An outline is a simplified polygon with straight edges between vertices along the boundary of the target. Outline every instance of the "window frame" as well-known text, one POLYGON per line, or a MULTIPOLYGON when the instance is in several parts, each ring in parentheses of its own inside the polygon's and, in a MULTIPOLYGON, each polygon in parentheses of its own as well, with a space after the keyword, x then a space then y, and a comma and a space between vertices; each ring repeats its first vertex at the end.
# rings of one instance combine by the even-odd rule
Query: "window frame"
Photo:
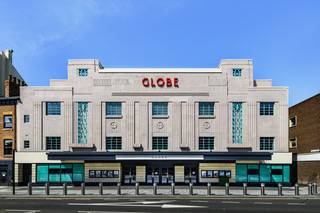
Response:
POLYGON ((214 141, 214 136, 200 136, 198 139, 198 150, 214 150, 215 146, 214 141), (211 149, 211 145, 207 143, 212 142, 212 148, 211 149), (212 138, 212 141, 211 140, 212 138), (206 143, 208 144, 205 144, 206 143))
POLYGON ((298 147, 298 141, 297 137, 293 137, 295 138, 289 138, 289 148, 293 149, 297 149, 298 147), (297 144, 294 146, 292 146, 293 141, 295 143, 297 144))
POLYGON ((57 150, 61 150, 61 137, 59 136, 46 136, 46 150, 57 150), (58 140, 56 141, 49 141, 52 143, 54 142, 58 144, 54 145, 57 147, 53 149, 52 149, 53 145, 51 143, 50 147, 51 145, 51 149, 47 148, 49 147, 48 142, 49 142, 48 140, 51 139, 59 139, 59 142, 58 140))
POLYGON ((4 115, 3 116, 3 129, 12 129, 13 127, 13 115, 11 114, 6 114, 4 115), (8 122, 6 122, 6 118, 9 117, 11 117, 11 126, 7 126, 8 122))
POLYGON ((274 114, 275 102, 260 102, 259 105, 259 115, 262 116, 274 116, 274 114), (273 107, 270 107, 271 106, 273 107))
POLYGON ((235 77, 242 77, 242 68, 232 68, 232 76, 235 77))
POLYGON ((30 147, 30 141, 28 140, 24 140, 24 149, 29 149, 30 147), (26 145, 26 144, 28 144, 27 148, 26 145))
POLYGON ((169 140, 168 136, 153 136, 152 139, 152 150, 168 150, 169 146, 169 140), (157 139, 159 141, 154 141, 157 139), (161 142, 160 140, 161 138, 161 142), (161 144, 161 148, 160 146, 161 144))
POLYGON ((79 68, 77 69, 78 73, 77 71, 79 77, 87 77, 89 72, 88 73, 88 68, 79 68))
POLYGON ((31 115, 28 114, 24 115, 24 123, 30 123, 30 116, 31 115))
POLYGON ((120 102, 112 101, 114 102, 106 102, 106 117, 122 117, 122 102, 118 101, 120 102), (114 104, 114 106, 109 106, 107 105, 111 105, 114 104), (120 111, 119 108, 115 108, 118 107, 119 107, 120 104, 120 111), (116 106, 117 105, 119 106, 116 106))
POLYGON ((297 125, 297 116, 293 116, 289 118, 289 128, 296 127, 297 125), (295 124, 293 125, 291 121, 291 119, 295 119, 295 124))
POLYGON ((61 114, 61 102, 57 101, 48 101, 50 102, 46 102, 46 116, 60 116, 61 114), (58 108, 55 106, 54 108, 50 108, 49 110, 49 105, 51 104, 58 104, 59 106, 59 108, 58 108), (59 109, 59 111, 54 111, 55 110, 56 110, 59 109), (54 112, 50 112, 50 110, 54 110, 52 111, 54 112))
POLYGON ((12 155, 13 153, 13 139, 12 139, 6 138, 8 139, 3 139, 3 155, 5 156, 12 155), (6 152, 8 148, 7 146, 6 148, 6 142, 11 142, 11 149, 9 146, 9 150, 11 150, 11 152, 6 152))
POLYGON ((169 103, 167 102, 152 102, 152 108, 151 106, 152 113, 152 117, 155 118, 168 118, 169 114, 168 110, 169 106, 169 103), (155 108, 158 107, 160 108, 155 108))
POLYGON ((205 101, 201 102, 199 102, 198 105, 198 113, 200 118, 211 118, 215 116, 215 102, 205 101), (210 105, 212 104, 212 110, 210 108, 211 106, 210 105), (201 106, 204 105, 207 104, 207 106, 201 106), (212 112, 212 113, 211 115, 211 110, 212 112), (203 110, 205 111, 202 111, 203 110))
POLYGON ((106 143, 105 141, 106 149, 106 150, 110 151, 115 150, 122 150, 122 137, 120 136, 109 136, 111 137, 106 137, 106 143), (109 141, 112 144, 108 144, 109 141))
POLYGON ((260 151, 274 151, 275 147, 275 137, 260 137, 259 140, 259 145, 260 151), (267 147, 270 147, 270 144, 266 144, 266 143, 270 143, 271 141, 267 141, 267 140, 271 140, 272 139, 272 149, 268 149, 267 147), (266 141, 261 141, 264 140, 266 141))

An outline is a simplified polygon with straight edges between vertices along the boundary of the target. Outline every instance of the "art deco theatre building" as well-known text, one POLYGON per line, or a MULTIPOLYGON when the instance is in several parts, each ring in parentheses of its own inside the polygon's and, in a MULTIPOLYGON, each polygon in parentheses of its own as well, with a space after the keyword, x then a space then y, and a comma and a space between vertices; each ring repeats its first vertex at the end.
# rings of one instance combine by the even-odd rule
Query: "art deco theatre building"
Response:
POLYGON ((222 60, 218 68, 105 68, 96 60, 68 60, 68 80, 52 80, 49 86, 21 87, 21 102, 17 107, 18 119, 17 128, 17 149, 15 165, 15 181, 21 183, 29 182, 40 183, 83 182, 92 183, 96 182, 128 184, 138 182, 142 184, 151 184, 155 182, 161 184, 178 183, 240 183, 244 182, 253 183, 285 183, 290 181, 290 166, 293 159, 288 151, 288 89, 284 87, 275 87, 270 80, 253 80, 253 65, 251 60, 222 60))

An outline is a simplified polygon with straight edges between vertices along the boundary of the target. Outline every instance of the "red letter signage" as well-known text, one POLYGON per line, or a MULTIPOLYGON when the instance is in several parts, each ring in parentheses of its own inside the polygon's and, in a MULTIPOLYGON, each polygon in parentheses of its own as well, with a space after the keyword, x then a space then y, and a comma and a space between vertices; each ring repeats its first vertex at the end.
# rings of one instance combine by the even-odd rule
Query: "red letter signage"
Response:
POLYGON ((179 84, 178 78, 143 78, 142 81, 142 85, 145 87, 161 87, 159 88, 168 87, 166 88, 175 87, 179 88, 179 84))

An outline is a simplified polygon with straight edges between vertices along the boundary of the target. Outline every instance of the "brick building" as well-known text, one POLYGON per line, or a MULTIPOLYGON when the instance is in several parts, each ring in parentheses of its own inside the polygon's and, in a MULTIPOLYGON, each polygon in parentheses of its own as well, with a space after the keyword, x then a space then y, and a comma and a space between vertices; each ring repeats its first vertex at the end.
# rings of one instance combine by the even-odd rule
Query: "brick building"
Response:
POLYGON ((301 183, 306 184, 310 182, 315 182, 320 183, 320 92, 314 96, 307 99, 289 108, 289 143, 290 151, 294 153, 294 168, 293 181, 301 183))
POLYGON ((26 85, 24 81, 16 70, 12 63, 12 50, 6 50, 4 51, 0 51, 0 185, 6 185, 11 183, 12 175, 12 167, 13 151, 16 147, 16 105, 19 99, 19 87, 26 85))

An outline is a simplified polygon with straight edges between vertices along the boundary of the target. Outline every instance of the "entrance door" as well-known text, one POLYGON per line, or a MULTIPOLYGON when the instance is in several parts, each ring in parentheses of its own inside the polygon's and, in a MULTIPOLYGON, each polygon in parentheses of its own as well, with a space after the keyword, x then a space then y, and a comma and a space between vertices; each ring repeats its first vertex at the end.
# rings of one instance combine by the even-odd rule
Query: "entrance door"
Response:
POLYGON ((165 167, 163 168, 156 168, 148 167, 147 170, 147 183, 151 184, 154 183, 168 184, 173 182, 174 180, 174 168, 170 167, 169 168, 165 167))
POLYGON ((136 168, 134 167, 131 167, 127 168, 123 168, 123 182, 126 184, 134 184, 136 181, 136 168))
POLYGON ((185 166, 185 183, 197 183, 198 171, 197 173, 198 169, 195 167, 189 167, 185 166))
POLYGON ((6 165, 0 165, 0 185, 3 185, 7 183, 8 173, 8 166, 6 165))
POLYGON ((32 169, 31 164, 23 164, 23 184, 25 185, 30 182, 32 181, 32 169))

